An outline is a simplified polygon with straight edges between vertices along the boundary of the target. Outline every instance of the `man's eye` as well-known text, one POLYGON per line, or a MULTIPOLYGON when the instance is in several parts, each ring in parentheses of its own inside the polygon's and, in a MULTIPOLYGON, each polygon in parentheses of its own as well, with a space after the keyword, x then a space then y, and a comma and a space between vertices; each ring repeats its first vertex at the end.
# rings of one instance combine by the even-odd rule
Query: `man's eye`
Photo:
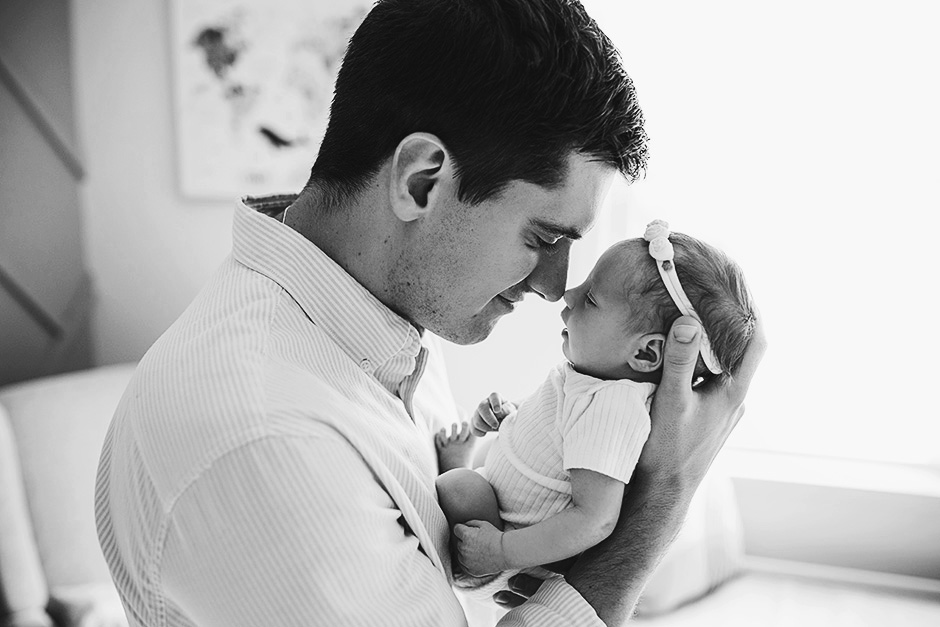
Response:
POLYGON ((547 240, 536 235, 527 245, 530 248, 546 252, 550 254, 557 250, 557 245, 562 238, 556 238, 552 240, 547 240))

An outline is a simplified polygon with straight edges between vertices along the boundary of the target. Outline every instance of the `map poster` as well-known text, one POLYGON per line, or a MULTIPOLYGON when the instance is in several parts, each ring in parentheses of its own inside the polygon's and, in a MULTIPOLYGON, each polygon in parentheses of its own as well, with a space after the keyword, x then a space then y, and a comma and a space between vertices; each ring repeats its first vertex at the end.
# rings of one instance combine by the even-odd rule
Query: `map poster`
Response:
POLYGON ((206 199, 231 199, 246 195, 298 192, 304 185, 325 131, 335 78, 348 40, 371 6, 371 0, 171 0, 171 35, 179 182, 183 196, 206 199))

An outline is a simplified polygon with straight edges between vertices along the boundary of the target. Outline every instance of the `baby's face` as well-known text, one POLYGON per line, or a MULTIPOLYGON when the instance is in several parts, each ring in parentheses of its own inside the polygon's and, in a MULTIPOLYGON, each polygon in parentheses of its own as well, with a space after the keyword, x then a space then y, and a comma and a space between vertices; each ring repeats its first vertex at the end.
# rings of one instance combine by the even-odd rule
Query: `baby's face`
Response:
POLYGON ((633 315, 628 298, 628 289, 634 273, 639 271, 639 255, 644 253, 640 246, 625 242, 609 249, 603 254, 584 283, 567 291, 564 295, 566 306, 561 315, 567 327, 562 333, 564 354, 578 372, 603 379, 625 379, 632 371, 627 365, 631 353, 635 349, 628 326, 633 315))

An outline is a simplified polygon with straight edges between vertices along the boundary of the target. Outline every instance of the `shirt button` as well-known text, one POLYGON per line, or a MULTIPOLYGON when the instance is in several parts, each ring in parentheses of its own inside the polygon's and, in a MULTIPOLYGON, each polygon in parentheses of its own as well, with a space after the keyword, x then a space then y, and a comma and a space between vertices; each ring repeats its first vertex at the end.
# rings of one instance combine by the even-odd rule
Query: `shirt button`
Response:
POLYGON ((369 359, 365 358, 360 361, 360 365, 361 369, 368 373, 372 373, 374 369, 372 362, 369 359))

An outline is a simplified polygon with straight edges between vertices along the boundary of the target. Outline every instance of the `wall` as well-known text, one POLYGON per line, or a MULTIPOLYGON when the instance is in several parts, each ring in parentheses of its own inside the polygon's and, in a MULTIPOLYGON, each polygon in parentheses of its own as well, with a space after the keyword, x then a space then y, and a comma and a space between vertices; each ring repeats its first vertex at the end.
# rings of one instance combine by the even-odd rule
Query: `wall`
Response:
POLYGON ((81 191, 86 258, 96 292, 93 334, 97 362, 104 364, 137 359, 183 310, 231 249, 231 202, 194 202, 181 198, 177 191, 166 2, 125 2, 114 0, 76 0, 72 5, 76 116, 87 175, 81 191))
POLYGON ((0 4, 0 322, 0 384, 86 367, 91 363, 91 348, 87 340, 90 320, 89 283, 83 264, 78 185, 83 170, 74 153, 74 131, 68 6, 55 0, 8 0, 0 4))
MULTIPOLYGON (((102 364, 138 359, 183 310, 230 250, 232 203, 191 201, 179 195, 175 168, 176 150, 174 135, 167 2, 126 3, 115 0, 77 0, 72 4, 76 113, 87 176, 81 189, 87 264, 94 281, 97 300, 93 325, 96 360, 102 364)), ((467 408, 494 388, 515 397, 526 393, 544 375, 544 365, 561 360, 558 315, 562 306, 534 302, 532 296, 511 319, 505 319, 487 348, 447 346, 459 402, 467 408), (491 359, 493 346, 500 346, 506 355, 528 355, 538 366, 520 374, 517 361, 491 359)), ((601 227, 575 249, 571 277, 585 277, 602 242, 601 227)), ((618 232, 625 232, 622 213, 609 212, 605 222, 618 232)), ((618 184, 610 193, 611 202, 619 202, 634 192, 618 184)), ((241 190, 232 190, 234 202, 241 190)))

